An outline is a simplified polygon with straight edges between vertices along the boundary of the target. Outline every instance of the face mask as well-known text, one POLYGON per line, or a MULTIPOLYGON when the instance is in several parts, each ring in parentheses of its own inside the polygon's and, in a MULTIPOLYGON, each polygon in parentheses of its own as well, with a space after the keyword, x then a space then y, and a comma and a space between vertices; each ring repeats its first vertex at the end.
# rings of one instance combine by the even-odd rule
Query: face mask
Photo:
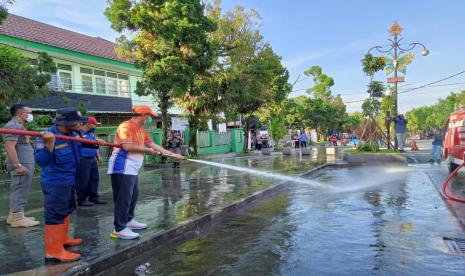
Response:
POLYGON ((28 122, 32 122, 33 120, 33 115, 31 114, 27 114, 26 122, 27 121, 28 122))
POLYGON ((146 126, 147 126, 151 125, 152 121, 152 117, 150 115, 148 119, 147 118, 144 124, 146 126))

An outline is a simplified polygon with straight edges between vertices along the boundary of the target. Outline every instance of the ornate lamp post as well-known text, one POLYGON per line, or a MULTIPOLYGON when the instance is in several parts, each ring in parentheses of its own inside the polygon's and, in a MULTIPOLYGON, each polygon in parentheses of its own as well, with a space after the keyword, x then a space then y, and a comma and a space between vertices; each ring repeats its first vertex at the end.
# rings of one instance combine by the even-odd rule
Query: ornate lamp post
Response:
MULTIPOLYGON (((429 54, 429 50, 421 43, 416 42, 410 43, 405 47, 400 42, 404 39, 399 37, 401 34, 402 28, 396 21, 389 30, 389 32, 393 38, 389 38, 390 44, 389 46, 375 46, 369 49, 368 52, 369 53, 374 50, 378 51, 379 53, 386 54, 392 57, 392 61, 389 57, 388 60, 391 62, 388 62, 386 71, 387 75, 394 74, 393 77, 388 77, 387 82, 394 84, 393 97, 394 95, 394 116, 398 115, 398 82, 404 82, 405 78, 398 75, 399 72, 405 74, 406 70, 406 65, 410 63, 414 57, 414 53, 406 53, 411 50, 418 46, 423 48, 420 52, 422 56, 426 56, 429 54), (400 56, 405 53, 406 55, 400 56)), ((395 146, 397 150, 397 139, 396 141, 395 146)), ((389 135, 389 127, 388 126, 388 137, 389 135)), ((390 126, 390 119, 389 124, 390 126)))

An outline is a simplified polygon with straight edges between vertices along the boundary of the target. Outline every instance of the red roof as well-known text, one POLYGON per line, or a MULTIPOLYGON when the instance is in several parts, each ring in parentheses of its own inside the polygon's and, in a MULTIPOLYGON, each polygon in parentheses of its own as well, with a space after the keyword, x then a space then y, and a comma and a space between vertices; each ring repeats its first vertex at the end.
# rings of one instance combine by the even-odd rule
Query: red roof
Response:
POLYGON ((26 18, 12 14, 9 15, 2 25, 0 25, 0 33, 9 36, 29 41, 35 42, 60 48, 118 61, 127 62, 126 60, 118 57, 115 51, 116 44, 99 37, 93 37, 64 29, 26 18))

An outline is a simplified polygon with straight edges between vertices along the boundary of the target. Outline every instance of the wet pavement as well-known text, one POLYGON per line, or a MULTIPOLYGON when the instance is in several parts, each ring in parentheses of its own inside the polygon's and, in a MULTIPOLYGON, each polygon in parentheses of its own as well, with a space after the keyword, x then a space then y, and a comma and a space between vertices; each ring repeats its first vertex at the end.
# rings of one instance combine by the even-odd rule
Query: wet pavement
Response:
MULTIPOLYGON (((326 169, 318 179, 323 182, 341 186, 341 192, 334 194, 318 194, 314 188, 301 186, 267 201, 242 215, 217 223, 206 232, 196 232, 196 238, 150 251, 102 274, 111 275, 118 273, 144 275, 179 275, 192 274, 211 275, 234 274, 255 275, 259 274, 308 275, 308 270, 314 274, 416 274, 430 272, 434 274, 465 274, 464 258, 449 253, 441 239, 443 236, 464 238, 465 205, 452 203, 449 212, 437 189, 448 174, 445 162, 440 166, 425 164, 429 157, 428 148, 417 152, 409 152, 411 164, 407 174, 404 170, 375 173, 358 168, 326 169), (373 186, 369 183, 379 183, 383 185, 373 186)), ((138 245, 145 240, 244 198, 281 182, 235 171, 186 162, 180 170, 167 167, 144 171, 140 177, 140 194, 136 215, 137 220, 149 223, 149 228, 142 232, 141 241, 126 241, 110 239, 109 235, 113 228, 113 208, 109 178, 102 171, 100 191, 109 204, 78 208, 72 217, 72 227, 76 236, 84 238, 85 244, 72 248, 83 255, 83 261, 63 265, 43 266, 43 228, 15 229, 8 227, 4 221, 8 211, 8 187, 0 186, 0 274, 12 272, 58 274, 138 245)), ((289 175, 297 175, 325 163, 336 163, 335 156, 326 156, 320 151, 318 155, 300 156, 298 152, 292 156, 251 154, 245 155, 223 155, 207 158, 212 161, 289 175)), ((27 207, 27 215, 33 215, 43 223, 42 194, 36 182, 27 207)), ((460 176, 451 185, 457 195, 465 197, 465 176, 460 176)))
MULTIPOLYGON (((243 198, 280 182, 280 181, 210 166, 185 163, 181 169, 164 168, 144 171, 139 177, 139 199, 136 211, 136 219, 149 224, 149 228, 141 232, 143 241, 144 237, 154 236, 187 221, 197 218, 236 200, 243 198)), ((111 186, 108 176, 101 172, 100 193, 109 204, 90 207, 79 207, 73 214, 71 227, 74 231, 74 236, 84 238, 84 244, 72 248, 82 254, 84 260, 74 263, 55 266, 43 266, 43 258, 44 254, 42 229, 43 225, 43 197, 38 183, 34 183, 26 210, 27 216, 32 216, 41 221, 41 227, 22 229, 14 229, 6 226, 5 220, 8 210, 8 187, 0 186, 0 261, 0 273, 9 273, 35 269, 40 272, 50 274, 63 272, 74 266, 111 255, 116 252, 135 245, 141 241, 126 241, 110 239, 110 234, 113 229, 113 205, 111 201, 111 186)), ((328 161, 324 155, 303 156, 297 155, 284 157, 280 154, 274 154, 270 156, 263 156, 259 154, 239 157, 224 156, 208 158, 212 161, 221 162, 232 165, 282 173, 288 175, 294 175, 308 171, 318 165, 328 161)), ((334 162, 335 158, 330 156, 329 161, 334 162)))
POLYGON ((116 273, 143 275, 465 275, 465 258, 449 251, 441 238, 446 237, 465 238, 462 225, 448 209, 430 178, 431 173, 440 175, 445 167, 422 164, 415 167, 361 167, 325 169, 316 180, 341 188, 333 193, 307 185, 297 184, 287 192, 270 199, 238 216, 219 222, 208 231, 185 241, 173 244, 157 251, 149 251, 102 274, 109 275, 116 273))

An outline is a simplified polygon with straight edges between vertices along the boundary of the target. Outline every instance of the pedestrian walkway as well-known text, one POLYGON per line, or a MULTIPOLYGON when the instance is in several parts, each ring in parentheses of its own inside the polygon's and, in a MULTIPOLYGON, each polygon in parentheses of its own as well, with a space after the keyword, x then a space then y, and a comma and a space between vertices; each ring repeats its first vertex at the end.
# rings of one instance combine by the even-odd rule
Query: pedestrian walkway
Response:
MULTIPOLYGON (((149 224, 149 228, 144 231, 140 231, 142 238, 154 236, 160 233, 192 219, 197 218, 236 200, 240 199, 278 183, 278 181, 209 166, 198 165, 186 162, 180 169, 165 168, 145 171, 139 176, 140 194, 136 212, 136 219, 149 224)), ((79 207, 72 216, 72 228, 75 236, 84 239, 84 244, 72 248, 82 254, 83 258, 80 262, 51 266, 44 266, 43 223, 43 200, 39 183, 34 183, 26 210, 27 215, 36 217, 41 223, 41 227, 27 228, 21 229, 8 227, 5 222, 8 210, 8 187, 3 186, 0 191, 0 260, 0 273, 9 273, 30 270, 40 271, 46 273, 59 273, 86 262, 107 256, 124 249, 133 246, 141 241, 127 241, 110 239, 110 234, 113 229, 113 210, 111 185, 108 176, 101 174, 100 193, 109 204, 89 207, 79 207)), ((304 172, 327 161, 323 160, 317 161, 310 156, 305 158, 301 156, 284 157, 280 155, 265 156, 256 155, 240 157, 209 158, 213 161, 234 165, 272 171, 290 175, 304 172)))

